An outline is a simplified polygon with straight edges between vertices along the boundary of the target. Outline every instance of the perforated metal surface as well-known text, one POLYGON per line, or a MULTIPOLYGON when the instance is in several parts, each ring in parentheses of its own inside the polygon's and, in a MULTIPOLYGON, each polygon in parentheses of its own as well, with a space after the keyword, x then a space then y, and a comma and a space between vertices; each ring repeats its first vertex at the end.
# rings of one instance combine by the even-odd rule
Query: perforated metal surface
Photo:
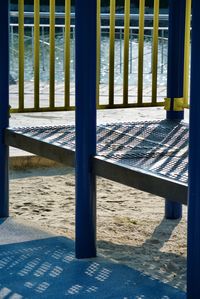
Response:
MULTIPOLYGON (((97 126, 97 154, 113 161, 113 163, 117 162, 124 166, 134 167, 175 180, 186 183, 188 178, 187 170, 188 166, 188 125, 182 122, 165 120, 163 121, 128 123, 109 124, 97 126)), ((69 148, 75 151, 75 126, 63 126, 61 127, 41 127, 12 129, 14 132, 25 135, 29 137, 59 146, 65 148, 69 148)))

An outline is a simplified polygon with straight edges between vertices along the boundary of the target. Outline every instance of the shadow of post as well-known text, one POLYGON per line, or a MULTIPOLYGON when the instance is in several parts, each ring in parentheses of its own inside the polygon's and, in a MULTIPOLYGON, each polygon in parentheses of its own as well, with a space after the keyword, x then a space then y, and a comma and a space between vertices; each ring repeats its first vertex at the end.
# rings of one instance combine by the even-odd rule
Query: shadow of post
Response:
POLYGON ((172 247, 169 252, 164 249, 166 242, 169 242, 171 236, 174 230, 178 225, 180 220, 169 220, 163 219, 153 232, 150 238, 146 239, 142 245, 138 246, 122 244, 117 244, 110 242, 102 240, 98 241, 98 248, 101 253, 107 258, 111 258, 119 262, 127 265, 131 267, 140 271, 144 271, 145 268, 145 274, 149 275, 164 282, 166 282, 175 287, 185 290, 186 286, 186 257, 182 255, 177 254, 173 252, 174 248, 172 247))

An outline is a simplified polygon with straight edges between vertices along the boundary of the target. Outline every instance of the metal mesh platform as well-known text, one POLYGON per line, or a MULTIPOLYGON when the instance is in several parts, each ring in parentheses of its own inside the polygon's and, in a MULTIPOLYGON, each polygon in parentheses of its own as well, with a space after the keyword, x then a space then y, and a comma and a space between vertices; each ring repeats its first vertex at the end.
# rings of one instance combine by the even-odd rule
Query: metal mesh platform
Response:
MULTIPOLYGON (((180 182, 187 183, 188 176, 187 172, 188 162, 188 125, 180 121, 176 121, 162 120, 164 121, 122 123, 101 125, 97 126, 97 155, 106 159, 114 163, 117 163, 125 167, 142 169, 150 173, 154 174, 180 182)), ((75 126, 61 126, 59 127, 44 127, 22 128, 8 129, 14 133, 47 143, 65 149, 75 151, 75 126)))

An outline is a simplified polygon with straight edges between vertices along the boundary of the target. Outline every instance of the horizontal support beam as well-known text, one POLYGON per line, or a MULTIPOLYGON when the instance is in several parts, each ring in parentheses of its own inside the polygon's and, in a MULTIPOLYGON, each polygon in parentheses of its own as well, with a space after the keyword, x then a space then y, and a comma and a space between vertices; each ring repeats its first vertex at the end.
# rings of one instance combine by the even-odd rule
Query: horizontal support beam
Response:
POLYGON ((20 149, 46 158, 68 166, 74 167, 75 153, 72 149, 71 149, 60 147, 56 145, 45 142, 41 140, 31 138, 22 134, 17 133, 9 129, 5 129, 5 142, 7 145, 15 147, 20 149))
POLYGON ((96 175, 100 176, 105 178, 137 189, 143 191, 151 193, 164 198, 169 197, 172 201, 181 203, 187 205, 187 189, 188 191, 187 185, 155 174, 153 174, 150 172, 131 167, 125 166, 117 162, 113 163, 113 161, 105 159, 101 157, 96 156, 94 159, 94 171, 96 175))
MULTIPOLYGON (((159 107, 164 106, 164 102, 159 102, 155 104, 157 105, 152 106, 152 103, 142 103, 142 105, 138 105, 137 103, 130 103, 126 105, 122 104, 114 104, 112 107, 107 104, 102 104, 98 105, 98 109, 111 109, 115 108, 116 109, 130 108, 134 108, 151 107, 159 107)), ((37 110, 33 108, 24 108, 23 111, 25 113, 29 113, 29 112, 33 113, 39 112, 43 112, 62 111, 73 111, 75 110, 75 106, 69 106, 68 108, 64 107, 56 107, 52 108, 48 107, 41 107, 38 109, 37 110)), ((18 108, 12 108, 11 111, 11 113, 21 113, 18 108)))
MULTIPOLYGON (((93 160, 94 166, 93 168, 96 175, 143 191, 151 193, 164 198, 170 198, 170 200, 187 205, 187 195, 188 189, 187 184, 175 181, 153 173, 136 168, 125 166, 117 162, 99 156, 95 156, 93 160)), ((11 129, 6 129, 5 136, 5 140, 6 144, 37 155, 50 159, 68 166, 74 167, 75 152, 69 148, 65 148, 23 135, 24 134, 17 133, 11 129)))

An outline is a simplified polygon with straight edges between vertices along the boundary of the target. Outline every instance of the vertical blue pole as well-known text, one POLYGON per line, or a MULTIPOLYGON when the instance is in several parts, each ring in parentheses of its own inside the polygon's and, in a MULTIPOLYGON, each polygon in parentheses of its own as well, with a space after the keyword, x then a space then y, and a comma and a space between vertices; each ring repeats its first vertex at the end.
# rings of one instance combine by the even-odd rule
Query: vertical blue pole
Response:
POLYGON ((188 256, 187 261, 188 265, 187 270, 187 299, 200 299, 200 225, 200 127, 199 123, 200 109, 200 32, 200 0, 193 0, 192 3, 192 42, 191 65, 191 86, 190 107, 191 105, 190 113, 189 158, 189 189, 188 212, 188 256))
POLYGON ((4 143, 4 128, 8 127, 9 121, 9 29, 9 17, 8 19, 9 11, 9 0, 1 0, 0 3, 0 218, 9 217, 8 196, 8 147, 4 143))
POLYGON ((76 258, 87 258, 96 256, 96 179, 92 169, 92 158, 96 153, 96 0, 76 0, 76 26, 76 97, 76 249, 76 258))
MULTIPOLYGON (((184 118, 184 111, 173 111, 173 98, 179 98, 183 97, 183 85, 184 63, 184 46, 185 24, 185 12, 186 0, 169 0, 169 19, 168 42, 168 64, 167 87, 167 97, 172 99, 170 111, 167 111, 167 119, 175 120, 179 119, 180 120, 184 118)), ((165 204, 165 217, 168 219, 178 219, 182 217, 182 208, 181 204, 174 202, 170 201, 170 199, 166 199, 165 204)))

